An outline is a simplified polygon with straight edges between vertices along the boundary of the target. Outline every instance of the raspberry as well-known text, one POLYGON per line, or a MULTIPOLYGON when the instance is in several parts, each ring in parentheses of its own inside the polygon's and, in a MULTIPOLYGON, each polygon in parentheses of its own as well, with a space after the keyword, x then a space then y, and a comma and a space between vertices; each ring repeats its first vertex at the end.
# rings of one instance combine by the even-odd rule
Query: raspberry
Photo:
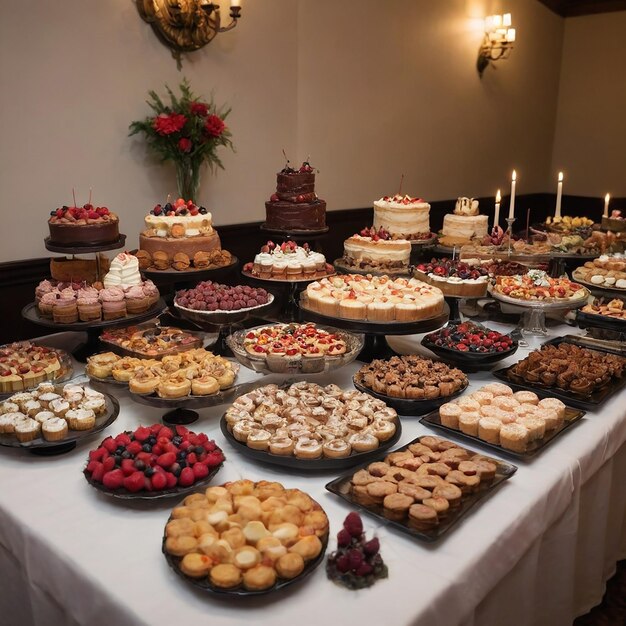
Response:
POLYGON ((344 554, 338 557, 336 561, 336 565, 338 570, 342 573, 347 573, 350 569, 350 561, 347 555, 344 554))
POLYGON ((186 467, 181 470, 180 475, 178 479, 178 484, 184 487, 191 486, 195 480, 193 471, 190 467, 186 467))
POLYGON ((361 519, 357 512, 352 512, 345 518, 343 526, 352 537, 359 537, 363 532, 363 524, 361 519))
POLYGON ((160 455, 157 459, 157 464, 165 468, 169 467, 176 462, 176 454, 172 452, 168 452, 160 455))
POLYGON ((88 213, 88 218, 91 219, 99 219, 100 215, 95 211, 94 210, 90 210, 88 213))
POLYGON ((64 216, 64 212, 63 209, 59 208, 56 211, 56 216, 60 218, 61 218, 64 216))
POLYGON ((367 562, 363 562, 355 572, 357 576, 365 576, 371 573, 372 573, 373 569, 371 565, 367 562))
POLYGON ((350 565, 350 569, 356 572, 360 568, 363 563, 363 555, 360 550, 356 549, 351 549, 347 554, 349 561, 350 565))
POLYGON ((157 472, 151 477, 151 481, 152 487, 156 490, 161 490, 166 489, 168 481, 166 473, 157 472))
POLYGON ((372 556, 378 553, 380 549, 380 545, 379 540, 376 536, 363 545, 363 549, 366 555, 372 556))
POLYGON ((145 488, 145 477, 143 473, 144 472, 136 471, 123 479, 123 485, 129 492, 135 493, 145 488))
POLYGON ((139 426, 134 432, 134 437, 137 441, 142 442, 149 438, 151 434, 150 429, 143 426, 139 426))
POLYGON ((120 469, 116 469, 111 471, 104 474, 102 481, 103 485, 108 489, 113 490, 120 488, 122 486, 124 479, 124 475, 120 469))
POLYGON ((133 459, 123 459, 121 463, 121 469, 124 475, 125 476, 129 476, 133 474, 136 470, 133 459))
POLYGON ((204 478, 209 475, 209 470, 207 466, 201 463, 196 463, 193 467, 193 473, 196 479, 200 479, 204 478))
POLYGON ((343 547, 347 547, 351 542, 352 537, 348 531, 345 528, 338 532, 337 539, 338 546, 343 547))

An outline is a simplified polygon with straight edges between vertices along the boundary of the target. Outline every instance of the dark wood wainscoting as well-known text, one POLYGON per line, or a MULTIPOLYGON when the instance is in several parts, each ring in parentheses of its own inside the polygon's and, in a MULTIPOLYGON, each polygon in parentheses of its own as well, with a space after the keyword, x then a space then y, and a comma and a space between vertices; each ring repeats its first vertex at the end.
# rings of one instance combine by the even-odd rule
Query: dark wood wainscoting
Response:
MULTIPOLYGON (((49 256, 19 261, 0 263, 0 309, 3 313, 3 321, 0 325, 0 344, 11 341, 44 335, 46 330, 22 319, 20 310, 33 299, 35 286, 42 280, 49 277, 49 256)), ((366 208, 331 211, 327 213, 327 221, 330 231, 313 244, 323 251, 330 262, 343 254, 343 241, 356 232, 372 223, 372 208, 366 208)), ((239 258, 242 264, 250 260, 259 249, 270 237, 259 229, 260 222, 218 226, 223 247, 229 250, 239 258)), ((531 208, 531 222, 543 221, 553 210, 555 199, 554 194, 530 194, 517 196, 516 203, 517 229, 525 229, 527 209, 531 208)), ((599 219, 603 209, 603 199, 571 196, 565 196, 563 200, 564 214, 585 215, 599 219)), ((431 202, 431 228, 436 232, 441 228, 444 215, 454 210, 455 200, 431 202)), ((494 198, 480 198, 480 206, 483 213, 492 214, 494 198)), ((504 220, 508 210, 508 198, 504 197, 501 210, 501 226, 505 226, 504 220)), ((614 200, 612 206, 624 206, 626 202, 614 200)), ((237 280, 237 274, 233 273, 229 282, 237 280)))

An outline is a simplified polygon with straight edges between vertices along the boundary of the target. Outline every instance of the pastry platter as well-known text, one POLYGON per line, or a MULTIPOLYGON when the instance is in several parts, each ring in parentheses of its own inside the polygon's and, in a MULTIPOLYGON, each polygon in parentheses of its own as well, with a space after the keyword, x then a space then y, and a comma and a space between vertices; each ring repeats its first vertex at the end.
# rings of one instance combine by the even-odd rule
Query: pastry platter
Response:
POLYGON ((420 400, 395 397, 380 393, 374 391, 360 382, 356 373, 353 377, 353 383, 356 389, 382 401, 397 411, 400 416, 416 416, 423 415, 432 411, 443 404, 452 400, 464 393, 467 388, 469 383, 467 383, 458 390, 450 395, 431 399, 420 400))
POLYGON ((577 273, 575 269, 572 275, 572 279, 579 283, 585 287, 592 293, 597 293, 604 296, 612 297, 616 297, 620 298, 626 296, 626 289, 619 289, 595 284, 576 277, 577 273))
POLYGON ((345 343, 346 349, 343 354, 333 355, 308 356, 304 357, 299 354, 293 356, 264 354, 258 355, 245 349, 246 338, 249 334, 254 333, 266 328, 280 327, 284 324, 271 325, 267 324, 237 331, 225 339, 236 359, 244 366, 257 372, 266 374, 275 373, 292 375, 328 372, 353 362, 362 349, 364 342, 363 336, 334 328, 325 326, 315 326, 321 330, 335 334, 345 343))
MULTIPOLYGON (((626 374, 620 379, 612 381, 600 388, 590 393, 577 393, 570 390, 564 390, 557 387, 546 386, 539 382, 534 383, 516 382, 510 378, 508 373, 514 367, 513 365, 493 372, 493 376, 516 390, 531 390, 541 397, 555 397, 568 405, 590 411, 595 411, 602 404, 626 386, 626 374)), ((608 348, 604 348, 596 343, 592 345, 586 344, 584 338, 572 338, 558 337, 545 344, 557 346, 562 343, 568 343, 595 351, 624 356, 624 353, 608 348)))
POLYGON ((379 447, 371 451, 354 453, 344 458, 299 459, 292 455, 280 455, 261 450, 251 448, 236 439, 229 429, 225 417, 220 420, 220 428, 227 441, 242 455, 259 462, 275 465, 301 471, 318 471, 344 469, 366 461, 372 460, 397 443, 401 437, 402 429, 400 418, 395 420, 396 430, 392 437, 379 445, 379 447))
POLYGON ((520 345, 515 341, 510 349, 500 352, 478 353, 480 352, 465 352, 442 346, 437 346, 430 340, 429 335, 425 335, 420 344, 445 361, 452 363, 471 370, 476 370, 482 368, 489 368, 494 364, 514 354, 520 345))
MULTIPOLYGON (((376 519, 378 523, 386 524, 393 528, 418 540, 429 542, 436 541, 446 534, 461 520, 467 516, 471 509, 491 494, 500 485, 511 477, 518 470, 515 465, 496 459, 488 459, 496 468, 494 478, 487 484, 481 482, 476 492, 463 495, 459 504, 456 508, 451 508, 436 526, 430 529, 419 529, 412 527, 411 522, 406 519, 397 520, 386 517, 386 511, 382 505, 374 504, 363 505, 353 494, 351 488, 351 480, 356 470, 367 470, 368 464, 364 464, 328 483, 326 489, 341 498, 352 507, 357 506, 376 519)), ((420 442, 423 437, 419 437, 394 451, 399 452, 408 450, 409 446, 420 442)), ((381 461, 385 458, 383 454, 376 458, 381 461)), ((473 451, 466 450, 470 455, 477 454, 473 451)))
MULTIPOLYGON (((555 439, 579 422, 586 415, 585 411, 566 406, 565 413, 565 417, 562 425, 548 432, 548 434, 541 439, 536 440, 529 443, 526 452, 517 452, 489 442, 456 429, 451 428, 442 424, 440 418, 438 409, 422 417, 420 421, 425 425, 445 432, 446 434, 459 437, 469 442, 488 447, 498 453, 512 456, 521 459, 529 459, 534 457, 546 447, 555 439)), ((506 384, 515 389, 519 387, 506 380, 506 384)), ((557 397, 557 394, 551 393, 548 397, 557 397)), ((539 395, 541 395, 539 391, 532 389, 539 395)))
POLYGON ((19 442, 13 434, 5 433, 0 433, 0 446, 24 449, 35 454, 42 455, 53 455, 65 453, 75 448, 78 443, 102 431, 112 424, 118 417, 120 409, 119 403, 115 397, 106 393, 104 394, 106 406, 104 413, 96 416, 95 426, 91 429, 82 431, 74 430, 69 430, 67 436, 63 439, 56 441, 48 441, 41 437, 25 443, 19 442))

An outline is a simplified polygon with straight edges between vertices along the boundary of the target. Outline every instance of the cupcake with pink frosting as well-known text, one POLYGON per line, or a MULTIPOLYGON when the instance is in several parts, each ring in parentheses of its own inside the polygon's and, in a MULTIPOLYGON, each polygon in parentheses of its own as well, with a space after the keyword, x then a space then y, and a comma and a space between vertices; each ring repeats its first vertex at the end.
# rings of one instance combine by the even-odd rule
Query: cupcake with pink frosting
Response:
POLYGON ((37 303, 39 303, 42 297, 46 294, 51 292, 55 290, 56 281, 53 282, 49 280, 43 280, 38 285, 35 290, 35 298, 37 303))
POLYGON ((147 280, 143 282, 142 287, 144 294, 148 297, 149 301, 149 307, 154 306, 159 300, 160 295, 158 289, 152 280, 147 280))
POLYGON ((77 303, 79 318, 82 321, 91 321, 100 320, 102 316, 102 305, 99 299, 99 293, 97 289, 88 286, 80 289, 77 293, 77 303))
POLYGON ((126 309, 128 314, 140 314, 146 312, 150 307, 150 298, 145 294, 141 285, 134 285, 124 289, 126 302, 126 309))
POLYGON ((102 303, 102 312, 104 320, 112 320, 122 318, 126 316, 126 303, 124 290, 120 287, 114 286, 101 290, 99 293, 100 300, 102 303))
POLYGON ((59 296, 54 304, 52 311, 54 322, 65 324, 74 323, 78 321, 78 312, 76 296, 76 292, 71 287, 67 287, 59 292, 59 296))
POLYGON ((53 314, 53 310, 57 300, 59 298, 59 294, 58 290, 54 289, 42 295, 38 303, 38 307, 41 314, 45 317, 52 318, 53 314))

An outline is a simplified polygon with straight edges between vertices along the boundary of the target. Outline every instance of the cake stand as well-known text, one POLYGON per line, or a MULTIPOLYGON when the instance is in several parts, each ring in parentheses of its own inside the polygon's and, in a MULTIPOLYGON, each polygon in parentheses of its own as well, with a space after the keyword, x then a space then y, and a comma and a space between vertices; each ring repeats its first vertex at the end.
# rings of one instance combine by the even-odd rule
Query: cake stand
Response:
POLYGON ((409 277, 411 274, 411 268, 409 267, 386 271, 382 270, 368 270, 354 267, 347 265, 342 258, 334 260, 333 265, 339 274, 353 274, 364 275, 381 276, 386 275, 396 277, 409 277))
POLYGON ((256 281, 267 286, 278 286, 282 292, 280 298, 283 301, 283 295, 286 295, 283 307, 280 312, 279 317, 280 321, 287 322, 298 321, 298 297, 305 286, 317 280, 333 276, 334 272, 311 278, 289 279, 283 279, 261 278, 246 271, 241 271, 242 275, 251 280, 256 281))
POLYGON ((126 316, 122 318, 111 320, 100 320, 84 322, 80 321, 64 324, 55 322, 51 318, 42 317, 35 302, 29 303, 23 308, 21 313, 23 318, 37 325, 51 329, 56 332, 65 331, 83 331, 87 333, 87 341, 76 348, 72 354, 79 362, 86 362, 87 358, 100 350, 99 337, 101 329, 130 325, 157 317, 168 308, 165 302, 161 297, 157 303, 144 313, 126 316))
POLYGON ((306 308, 306 298, 301 298, 300 305, 300 311, 303 319, 354 332, 364 334, 365 339, 363 348, 356 359, 362 362, 370 362, 375 359, 387 359, 396 355, 387 342, 386 335, 408 335, 430 332, 439 329, 448 321, 450 312, 448 304, 444 304, 443 312, 439 315, 424 319, 410 322, 374 322, 366 320, 357 320, 327 316, 306 308))
POLYGON ((205 332, 214 332, 217 328, 219 333, 218 338, 212 351, 216 354, 224 356, 232 356, 232 353, 226 341, 227 337, 240 328, 242 323, 251 318, 263 318, 271 309, 274 302, 274 295, 270 293, 268 302, 259 306, 230 311, 205 311, 195 310, 180 306, 175 301, 170 308, 170 313, 175 317, 181 318, 189 321, 205 332))
POLYGON ((512 298, 491 290, 491 296, 502 304, 508 305, 508 308, 515 307, 523 309, 521 334, 525 336, 544 337, 548 335, 545 319, 546 312, 559 311, 566 311, 576 309, 585 305, 589 296, 589 292, 585 288, 585 295, 574 300, 545 302, 541 301, 526 301, 512 298))
POLYGON ((124 247, 126 239, 126 234, 120 234, 117 240, 113 242, 97 245, 65 245, 52 243, 49 237, 45 237, 44 242, 45 246, 48 251, 74 255, 95 253, 96 269, 98 279, 102 278, 100 262, 100 256, 96 253, 107 251, 116 250, 124 247))
POLYGON ((432 238, 421 240, 410 240, 411 246, 410 263, 414 264, 423 258, 427 252, 428 254, 434 249, 438 242, 438 238, 436 234, 432 233, 432 238))
POLYGON ((285 240, 291 240, 299 244, 302 243, 313 243, 312 249, 317 252, 322 252, 320 241, 330 230, 328 226, 320 229, 312 230, 284 229, 280 229, 268 228, 264 222, 260 227, 261 232, 265 233, 271 236, 279 237, 285 240))
POLYGON ((474 304, 472 311, 471 316, 478 315, 479 313, 477 305, 478 301, 485 298, 485 295, 477 296, 460 296, 444 295, 444 298, 448 305, 450 310, 450 322, 458 321, 459 322, 463 321, 460 309, 463 302, 473 302, 474 304))

